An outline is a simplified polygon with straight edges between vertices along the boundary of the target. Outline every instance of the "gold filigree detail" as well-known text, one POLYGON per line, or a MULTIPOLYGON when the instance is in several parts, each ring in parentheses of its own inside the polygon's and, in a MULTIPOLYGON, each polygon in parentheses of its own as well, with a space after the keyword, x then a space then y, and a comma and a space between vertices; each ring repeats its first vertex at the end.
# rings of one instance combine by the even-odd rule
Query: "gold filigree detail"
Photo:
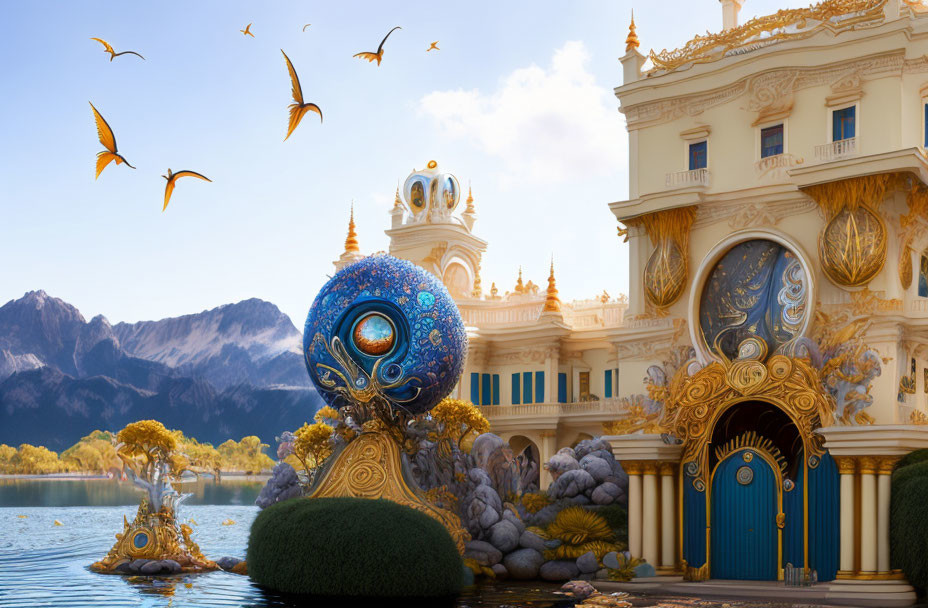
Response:
POLYGON ((710 565, 708 560, 701 566, 697 568, 689 566, 685 559, 682 563, 684 573, 683 578, 686 581, 705 581, 710 579, 710 565))
MULTIPOLYGON (((688 245, 690 229, 696 217, 696 208, 691 206, 647 214, 634 219, 643 225, 655 249, 650 256, 645 266, 643 280, 647 300, 659 310, 663 310, 670 306, 680 298, 686 288, 688 273, 688 245)), ((626 221, 626 226, 633 225, 626 221)))
MULTIPOLYGON (((787 461, 775 444, 768 438, 762 436, 753 431, 749 431, 733 438, 721 446, 716 447, 715 452, 717 462, 720 462, 733 453, 740 450, 751 449, 764 452, 768 454, 772 460, 776 462, 780 469, 783 476, 786 476, 787 465, 787 461)), ((745 462, 751 462, 750 453, 749 452, 744 455, 745 462)))
POLYGON ((459 550, 463 554, 465 542, 471 539, 457 515, 450 511, 431 504, 427 496, 405 480, 403 474, 400 446, 385 430, 386 424, 378 420, 372 420, 365 424, 359 437, 347 445, 336 458, 313 490, 309 498, 342 497, 352 497, 368 499, 386 499, 422 512, 444 525, 454 540, 459 550))
POLYGON ((836 34, 868 24, 877 24, 883 21, 882 7, 888 0, 826 0, 816 5, 797 9, 782 9, 771 15, 762 16, 752 19, 741 26, 714 34, 708 33, 704 36, 697 35, 681 48, 670 51, 664 49, 660 53, 650 52, 649 57, 654 67, 649 71, 648 75, 661 71, 672 71, 689 63, 705 63, 715 61, 731 54, 747 51, 782 40, 792 40, 806 38, 824 29, 836 34))
POLYGON ((881 297, 886 292, 875 292, 865 287, 865 288, 850 293, 851 305, 851 313, 856 316, 865 315, 871 315, 875 313, 898 313, 903 311, 903 303, 901 299, 888 299, 881 297))
POLYGON ((928 416, 924 413, 918 410, 913 410, 910 414, 908 420, 909 424, 921 426, 922 425, 928 425, 928 416))

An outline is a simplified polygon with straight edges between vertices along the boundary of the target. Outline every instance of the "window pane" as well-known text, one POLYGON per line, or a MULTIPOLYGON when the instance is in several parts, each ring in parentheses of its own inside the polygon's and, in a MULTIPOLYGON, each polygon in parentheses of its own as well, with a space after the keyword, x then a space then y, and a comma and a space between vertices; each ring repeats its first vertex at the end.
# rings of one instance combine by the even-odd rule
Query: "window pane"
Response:
POLYGON ((833 112, 833 141, 838 141, 855 137, 856 128, 855 121, 856 108, 854 106, 833 112))
POLYGON ((538 371, 540 372, 535 372, 535 401, 538 403, 544 403, 545 396, 544 379, 545 375, 543 371, 538 371))
POLYGON ((523 372, 523 402, 526 404, 534 403, 532 395, 532 372, 523 372))
POLYGON ((511 386, 512 392, 512 396, 511 398, 512 404, 518 405, 521 402, 520 397, 520 392, 521 381, 520 374, 514 372, 511 377, 512 382, 511 386))
POLYGON ((761 129, 761 157, 764 158, 769 156, 778 155, 783 153, 783 124, 761 129))
POLYGON ((491 401, 491 381, 490 374, 482 374, 481 383, 481 405, 490 405, 491 401))
POLYGON ((604 388, 605 398, 612 398, 612 370, 605 370, 604 375, 604 388))
POLYGON ((498 374, 492 374, 492 405, 500 405, 500 378, 498 374))
POLYGON ((693 170, 705 168, 707 165, 707 141, 703 141, 689 145, 689 170, 693 170))
POLYGON ((558 403, 567 403, 567 373, 558 373, 558 403))
POLYGON ((479 405, 480 401, 479 386, 479 373, 470 373, 470 398, 471 402, 475 405, 479 405))

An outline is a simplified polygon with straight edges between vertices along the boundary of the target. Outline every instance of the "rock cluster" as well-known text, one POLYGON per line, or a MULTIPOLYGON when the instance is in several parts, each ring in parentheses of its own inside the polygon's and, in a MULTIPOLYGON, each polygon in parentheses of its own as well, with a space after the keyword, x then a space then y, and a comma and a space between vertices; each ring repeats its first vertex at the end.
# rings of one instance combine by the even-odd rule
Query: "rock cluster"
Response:
POLYGON ((263 509, 277 502, 302 495, 302 490, 297 473, 293 467, 284 461, 275 466, 270 477, 255 502, 258 507, 263 509))
POLYGON ((130 562, 125 562, 116 566, 115 571, 120 573, 127 574, 154 575, 177 574, 182 572, 182 567, 180 563, 172 559, 158 560, 137 559, 130 562))

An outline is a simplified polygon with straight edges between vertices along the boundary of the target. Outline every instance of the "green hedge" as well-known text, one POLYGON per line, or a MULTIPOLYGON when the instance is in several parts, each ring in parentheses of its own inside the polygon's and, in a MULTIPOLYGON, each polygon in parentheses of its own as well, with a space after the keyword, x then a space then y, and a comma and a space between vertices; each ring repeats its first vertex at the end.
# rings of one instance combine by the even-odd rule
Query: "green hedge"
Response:
POLYGON ((911 584, 924 590, 928 587, 928 519, 925 505, 928 505, 928 450, 919 450, 909 454, 901 460, 892 476, 891 497, 891 525, 890 536, 893 567, 901 569, 911 584))
POLYGON ((258 515, 251 528, 247 552, 248 574, 258 584, 279 592, 327 596, 386 597, 447 597, 459 593, 463 584, 463 562, 449 533, 439 522, 422 513, 390 501, 349 498, 290 499, 270 506, 258 515))
POLYGON ((628 542, 627 515, 626 507, 620 504, 615 504, 606 506, 589 508, 606 519, 609 525, 614 531, 616 536, 616 540, 623 548, 627 547, 628 542))

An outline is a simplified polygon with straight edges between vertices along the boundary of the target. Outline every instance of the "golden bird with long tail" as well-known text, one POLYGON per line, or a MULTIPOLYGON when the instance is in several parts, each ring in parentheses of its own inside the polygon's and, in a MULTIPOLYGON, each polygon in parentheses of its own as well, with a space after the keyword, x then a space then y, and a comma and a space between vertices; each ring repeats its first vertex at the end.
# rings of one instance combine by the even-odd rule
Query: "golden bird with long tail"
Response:
POLYGON ((318 105, 311 103, 304 103, 301 87, 298 76, 291 62, 285 52, 281 49, 282 54, 285 58, 291 81, 294 103, 289 105, 289 122, 287 134, 284 141, 286 141, 299 124, 305 114, 309 111, 319 114, 321 123, 323 120, 322 112, 318 105))
POLYGON ((107 149, 97 154, 96 169, 95 179, 97 179, 103 170, 111 161, 115 161, 117 165, 124 163, 131 168, 136 169, 125 158, 118 153, 116 141, 112 130, 106 121, 93 105, 94 104, 90 103, 94 115, 99 141, 107 149))
POLYGON ((113 47, 109 43, 102 39, 93 37, 90 39, 101 43, 104 47, 104 52, 110 53, 110 61, 112 62, 115 57, 126 54, 132 54, 137 56, 144 60, 146 59, 143 56, 136 52, 132 51, 125 51, 116 53, 113 47))
POLYGON ((363 52, 355 54, 354 57, 359 57, 367 60, 370 62, 376 61, 378 66, 380 65, 384 51, 383 46, 387 39, 392 33, 394 31, 398 29, 402 29, 399 25, 390 30, 381 42, 376 52, 363 52))
POLYGON ((305 32, 306 28, 310 26, 311 24, 308 23, 303 26, 302 31, 305 32))
POLYGON ((254 39, 254 34, 250 32, 251 23, 249 23, 246 27, 245 29, 239 31, 244 35, 248 36, 249 35, 253 37, 254 39))
POLYGON ((427 53, 428 52, 432 50, 439 50, 441 49, 437 46, 439 41, 435 41, 430 43, 430 47, 427 49, 427 53))
POLYGON ((183 170, 173 173, 169 167, 167 175, 162 175, 167 181, 164 197, 164 205, 162 211, 164 211, 167 207, 175 187, 176 180, 185 176, 192 176, 210 182, 212 181, 203 175, 193 171, 187 170, 183 170))

